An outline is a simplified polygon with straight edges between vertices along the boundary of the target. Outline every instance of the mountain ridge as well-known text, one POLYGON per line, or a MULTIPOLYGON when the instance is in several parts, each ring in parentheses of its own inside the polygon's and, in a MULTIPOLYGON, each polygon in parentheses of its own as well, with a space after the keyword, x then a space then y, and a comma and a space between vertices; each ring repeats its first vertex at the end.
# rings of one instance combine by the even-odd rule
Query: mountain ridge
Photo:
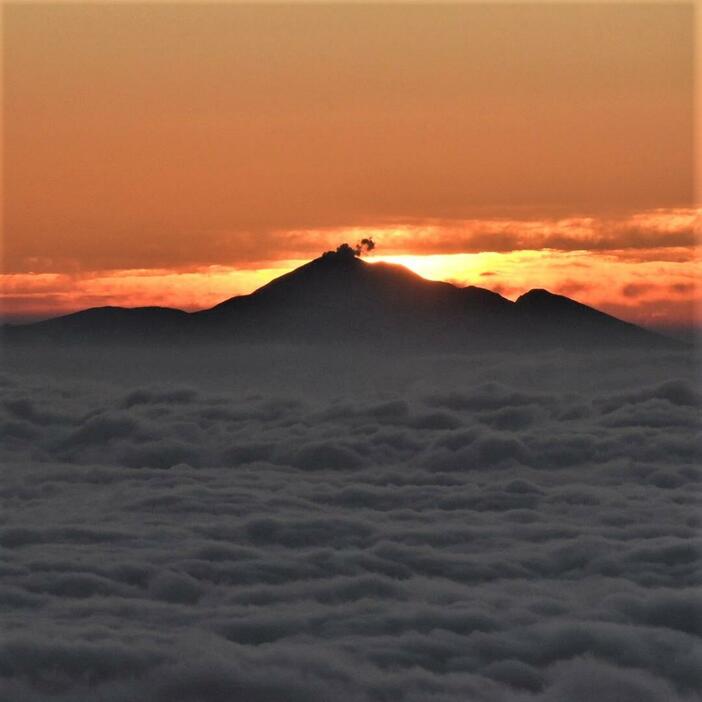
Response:
POLYGON ((3 330, 5 340, 100 341, 205 341, 337 343, 357 343, 411 348, 484 349, 629 345, 636 346, 674 345, 673 341, 561 295, 537 287, 523 294, 514 302, 493 291, 472 285, 461 287, 445 282, 428 280, 399 264, 365 262, 349 247, 342 246, 272 280, 250 294, 231 297, 205 310, 188 312, 174 308, 152 306, 132 308, 110 306, 91 308, 27 325, 6 325, 3 330))

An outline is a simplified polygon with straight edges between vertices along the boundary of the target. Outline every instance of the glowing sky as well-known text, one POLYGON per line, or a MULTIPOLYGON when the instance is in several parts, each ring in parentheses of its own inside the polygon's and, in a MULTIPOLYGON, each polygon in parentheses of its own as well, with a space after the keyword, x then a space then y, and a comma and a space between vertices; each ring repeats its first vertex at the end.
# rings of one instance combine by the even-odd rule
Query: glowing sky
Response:
POLYGON ((164 304, 196 309, 253 288, 339 242, 374 235, 379 257, 402 262, 429 277, 482 285, 513 297, 532 287, 549 287, 632 320, 660 324, 686 324, 696 315, 693 167, 693 4, 228 5, 80 4, 8 4, 3 8, 4 129, 3 314, 8 318, 43 316, 100 304, 164 304))

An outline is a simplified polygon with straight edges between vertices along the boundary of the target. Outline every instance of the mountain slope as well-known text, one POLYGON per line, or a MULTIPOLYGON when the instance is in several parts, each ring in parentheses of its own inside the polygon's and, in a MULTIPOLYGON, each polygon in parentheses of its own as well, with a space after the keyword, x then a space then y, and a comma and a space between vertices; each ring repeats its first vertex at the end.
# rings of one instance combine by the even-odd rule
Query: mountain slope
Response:
POLYGON ((456 336, 456 328, 474 328, 480 320, 487 326, 493 325, 496 318, 511 314, 513 303, 495 293, 477 288, 460 288, 443 282, 429 281, 401 266, 385 263, 369 264, 343 250, 328 253, 273 281, 249 295, 229 299, 209 310, 194 315, 200 324, 231 333, 258 339, 276 338, 303 341, 393 341, 416 344, 427 340, 447 342, 456 336))

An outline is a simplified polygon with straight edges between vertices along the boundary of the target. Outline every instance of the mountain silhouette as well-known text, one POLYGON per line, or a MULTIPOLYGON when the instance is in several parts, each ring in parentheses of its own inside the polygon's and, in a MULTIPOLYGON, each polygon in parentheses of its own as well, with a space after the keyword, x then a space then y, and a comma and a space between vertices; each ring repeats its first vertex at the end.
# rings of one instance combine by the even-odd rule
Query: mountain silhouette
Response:
POLYGON ((611 346, 675 346, 673 341, 564 297, 536 288, 513 302, 494 292, 474 286, 460 287, 445 282, 429 281, 400 265, 364 262, 350 247, 343 245, 245 295, 230 298, 210 309, 192 313, 161 307, 126 308, 112 307, 95 308, 28 325, 6 325, 4 337, 11 341, 50 339, 59 342, 125 341, 213 342, 226 341, 249 342, 355 343, 410 348, 440 348, 448 350, 544 348, 548 347, 581 348, 611 346))

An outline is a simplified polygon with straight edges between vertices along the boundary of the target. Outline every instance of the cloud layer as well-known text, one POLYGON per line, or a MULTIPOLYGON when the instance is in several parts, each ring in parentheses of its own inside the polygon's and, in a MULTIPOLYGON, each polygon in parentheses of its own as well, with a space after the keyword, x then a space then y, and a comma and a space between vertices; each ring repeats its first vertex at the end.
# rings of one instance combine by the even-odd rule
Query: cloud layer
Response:
POLYGON ((699 395, 689 359, 682 354, 593 358, 553 354, 540 359, 435 357, 402 360, 313 358, 306 351, 258 350, 196 358, 148 356, 72 359, 57 351, 42 369, 35 358, 10 358, 2 381, 3 485, 0 671, 2 697, 21 700, 330 700, 467 700, 537 702, 572 700, 699 701, 702 612, 699 597, 699 395))

